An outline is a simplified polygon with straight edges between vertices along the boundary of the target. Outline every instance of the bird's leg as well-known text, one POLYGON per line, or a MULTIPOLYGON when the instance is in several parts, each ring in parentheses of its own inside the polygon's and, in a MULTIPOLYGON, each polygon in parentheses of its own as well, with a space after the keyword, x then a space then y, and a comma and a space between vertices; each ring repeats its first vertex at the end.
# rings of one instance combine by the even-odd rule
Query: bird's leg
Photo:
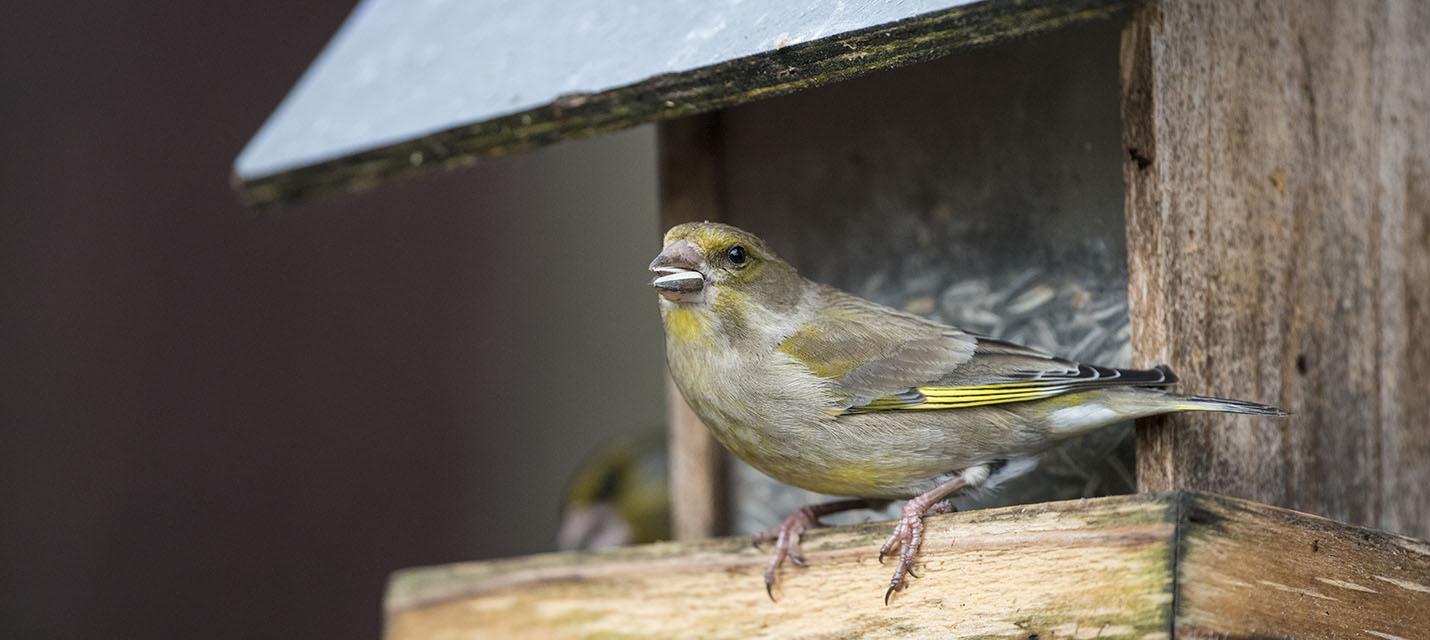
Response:
POLYGON ((879 556, 880 561, 895 550, 899 550, 899 561, 885 596, 886 605, 894 592, 902 590, 907 584, 906 575, 913 575, 913 565, 922 543, 924 529, 923 516, 931 514, 945 513, 955 510, 947 498, 956 492, 978 484, 988 477, 988 465, 979 465, 965 470, 946 482, 933 489, 906 502, 894 531, 881 548, 879 556))
POLYGON ((775 549, 764 573, 764 579, 769 597, 773 600, 773 587, 776 581, 778 570, 785 558, 789 558, 795 565, 803 567, 806 563, 799 547, 801 534, 807 529, 822 526, 819 518, 830 514, 857 509, 868 509, 877 507, 874 501, 862 499, 849 499, 839 501, 805 506, 788 517, 775 529, 757 534, 753 537, 753 542, 757 548, 761 543, 773 540, 777 543, 775 549))
MULTIPOLYGON (((903 529, 908 529, 902 516, 894 532, 881 548, 878 559, 881 565, 886 555, 899 547, 903 529)), ((945 499, 933 504, 924 512, 924 516, 940 515, 958 511, 951 499, 945 499)), ((914 578, 919 578, 912 566, 908 566, 907 573, 914 578)), ((918 520, 919 526, 922 527, 922 521, 918 520)))

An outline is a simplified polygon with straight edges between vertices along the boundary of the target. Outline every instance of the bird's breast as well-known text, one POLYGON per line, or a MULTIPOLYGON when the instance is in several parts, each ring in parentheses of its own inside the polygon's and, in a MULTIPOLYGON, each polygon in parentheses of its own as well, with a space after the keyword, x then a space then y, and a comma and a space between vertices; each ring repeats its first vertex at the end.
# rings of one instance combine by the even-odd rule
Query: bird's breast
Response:
POLYGON ((742 460, 773 475, 771 467, 815 456, 836 406, 828 381, 817 377, 784 354, 774 351, 761 354, 744 353, 734 348, 710 350, 672 340, 668 341, 668 355, 672 377, 688 403, 719 442, 742 460))

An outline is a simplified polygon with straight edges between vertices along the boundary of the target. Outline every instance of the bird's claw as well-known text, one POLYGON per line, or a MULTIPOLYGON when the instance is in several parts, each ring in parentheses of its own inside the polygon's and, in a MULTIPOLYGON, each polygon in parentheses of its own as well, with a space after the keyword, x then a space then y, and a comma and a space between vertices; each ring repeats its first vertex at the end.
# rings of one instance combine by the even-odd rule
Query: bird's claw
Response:
POLYGON ((854 509, 870 508, 870 501, 862 499, 850 499, 841 501, 803 507, 788 517, 777 527, 769 531, 755 535, 752 541, 758 549, 761 542, 773 540, 777 543, 764 573, 767 595, 774 601, 773 589, 777 580, 779 567, 787 557, 797 567, 806 567, 808 563, 799 548, 801 534, 808 529, 823 525, 818 519, 822 516, 854 509))
POLYGON ((799 548, 800 537, 805 530, 819 525, 817 519, 806 509, 802 509, 786 518, 776 529, 754 535, 757 549, 760 542, 775 540, 775 548, 764 573, 764 577, 767 593, 774 602, 773 588, 777 581, 779 567, 787 557, 797 567, 807 567, 808 563, 799 548))
POLYGON ((902 590, 907 584, 906 576, 919 577, 914 570, 915 561, 923 540, 923 515, 928 509, 916 500, 906 504, 902 516, 889 538, 881 548, 880 555, 881 564, 884 556, 897 550, 899 560, 885 596, 886 607, 894 592, 902 590))
POLYGON ((885 557, 893 553, 901 545, 901 539, 906 528, 906 521, 901 517, 891 535, 881 547, 879 553, 879 562, 883 565, 885 557))

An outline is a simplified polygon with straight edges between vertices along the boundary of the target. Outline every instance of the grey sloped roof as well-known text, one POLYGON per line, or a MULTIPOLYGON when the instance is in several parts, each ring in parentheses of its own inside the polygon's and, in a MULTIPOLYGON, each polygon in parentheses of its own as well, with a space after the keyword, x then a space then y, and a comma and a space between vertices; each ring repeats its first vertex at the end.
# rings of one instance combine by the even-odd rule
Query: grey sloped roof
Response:
POLYGON ((562 139, 718 108, 940 55, 951 50, 1114 13, 1121 2, 1101 0, 364 0, 235 161, 234 183, 250 203, 263 204, 370 186, 387 178, 472 162, 476 157, 513 152, 562 139))

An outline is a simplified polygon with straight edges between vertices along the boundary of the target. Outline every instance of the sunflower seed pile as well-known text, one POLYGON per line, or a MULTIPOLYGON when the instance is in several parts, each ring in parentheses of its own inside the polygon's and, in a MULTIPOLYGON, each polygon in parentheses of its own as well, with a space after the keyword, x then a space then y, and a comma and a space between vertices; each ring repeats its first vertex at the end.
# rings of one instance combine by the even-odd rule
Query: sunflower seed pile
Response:
MULTIPOLYGON (((1127 366, 1130 362, 1130 342, 1125 281, 1087 268, 1029 269, 951 281, 936 269, 911 277, 876 271, 852 291, 861 296, 976 333, 1031 346, 1074 360, 1110 366, 1127 366)), ((1134 492, 1135 488, 1131 423, 1106 429, 1073 440, 1044 454, 1037 470, 1002 486, 998 492, 975 503, 959 503, 960 508, 995 506, 1134 492)), ((830 498, 783 485, 732 458, 731 483, 735 533, 749 533, 769 529, 801 506, 830 498)), ((893 518, 897 513, 897 503, 880 515, 857 512, 827 519, 832 523, 893 518)))

